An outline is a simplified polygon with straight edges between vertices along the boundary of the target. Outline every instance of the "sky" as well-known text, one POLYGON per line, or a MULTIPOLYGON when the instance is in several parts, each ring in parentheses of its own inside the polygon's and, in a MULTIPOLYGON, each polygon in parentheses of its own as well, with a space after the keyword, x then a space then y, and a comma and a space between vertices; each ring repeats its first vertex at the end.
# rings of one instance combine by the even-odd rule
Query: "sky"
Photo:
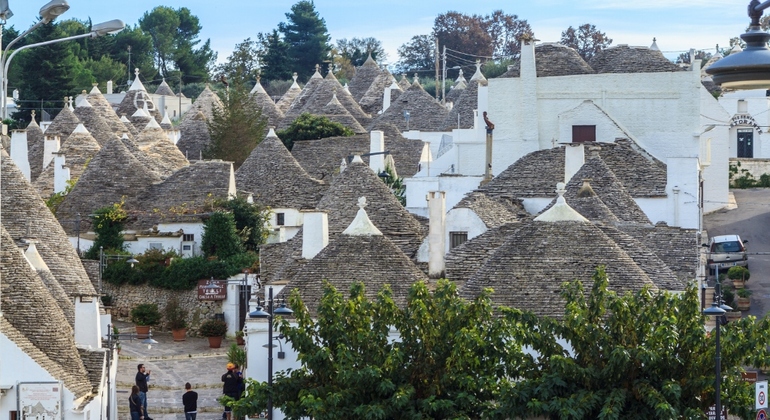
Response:
MULTIPOLYGON (((550 0, 507 1, 477 0, 371 0, 361 1, 339 0, 314 0, 316 9, 325 21, 332 39, 373 37, 381 41, 388 56, 386 63, 393 64, 398 60, 397 49, 414 36, 430 33, 435 17, 450 10, 468 14, 486 15, 499 9, 528 21, 538 39, 543 42, 558 42, 561 33, 568 27, 591 23, 613 40, 613 45, 649 46, 655 37, 659 47, 670 59, 692 48, 714 52, 716 43, 725 48, 731 38, 739 35, 748 27, 749 19, 746 14, 747 0, 550 0)), ((95 23, 121 18, 127 25, 136 25, 144 13, 161 4, 174 8, 186 7, 201 20, 201 40, 211 39, 212 49, 218 52, 218 62, 225 62, 236 44, 248 38, 256 39, 257 33, 270 31, 286 20, 286 14, 298 0, 117 0, 67 0, 71 7, 61 18, 91 19, 95 23)), ((39 8, 49 0, 7 0, 14 15, 6 24, 19 30, 26 29, 37 19, 39 8)))

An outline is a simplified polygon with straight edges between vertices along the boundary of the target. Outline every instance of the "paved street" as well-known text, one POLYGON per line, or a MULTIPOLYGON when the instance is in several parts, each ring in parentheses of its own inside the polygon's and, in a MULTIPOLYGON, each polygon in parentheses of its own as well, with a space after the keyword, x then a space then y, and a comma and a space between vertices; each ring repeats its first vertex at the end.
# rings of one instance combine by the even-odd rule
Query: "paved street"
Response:
POLYGON ((704 216, 704 226, 710 236, 729 234, 739 234, 743 240, 748 240, 750 279, 745 286, 753 292, 751 299, 751 310, 743 313, 761 317, 770 311, 770 236, 767 231, 770 224, 770 189, 756 188, 758 189, 731 189, 737 203, 737 209, 724 210, 704 216))
MULTIPOLYGON (((222 408, 216 400, 222 393, 221 375, 226 372, 226 352, 233 340, 224 340, 220 349, 210 349, 206 338, 189 338, 182 342, 174 342, 170 332, 158 332, 153 336, 159 343, 149 347, 139 341, 121 340, 121 351, 118 366, 117 383, 119 418, 128 418, 128 404, 127 400, 137 372, 137 364, 143 363, 151 373, 148 396, 148 410, 151 417, 156 420, 184 420, 181 400, 185 382, 190 382, 194 390, 199 394, 197 419, 202 420, 212 420, 221 419, 222 408)), ((122 332, 133 332, 132 324, 121 322, 115 322, 122 332)))

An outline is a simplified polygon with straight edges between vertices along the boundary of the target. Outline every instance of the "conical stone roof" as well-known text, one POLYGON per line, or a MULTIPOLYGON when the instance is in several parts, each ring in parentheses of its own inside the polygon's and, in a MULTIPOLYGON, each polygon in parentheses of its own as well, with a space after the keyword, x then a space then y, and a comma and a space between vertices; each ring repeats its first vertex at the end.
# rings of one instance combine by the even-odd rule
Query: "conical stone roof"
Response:
POLYGON ((104 119, 91 104, 85 95, 85 91, 83 91, 84 94, 74 111, 75 114, 91 135, 98 143, 100 145, 106 144, 106 142, 114 138, 116 135, 104 119))
POLYGON ((589 64, 597 73, 635 73, 668 72, 682 71, 682 69, 668 59, 658 50, 654 50, 644 47, 630 47, 627 45, 617 45, 605 49, 599 52, 590 59, 589 64))
POLYGON ((161 83, 157 88, 155 92, 156 95, 172 96, 176 96, 176 95, 166 81, 164 77, 161 83))
POLYGON ((263 117, 268 118, 268 127, 277 127, 283 118, 283 114, 277 107, 274 101, 266 92, 258 79, 257 82, 251 92, 251 95, 257 106, 262 112, 263 117))
MULTIPOLYGON (((144 165, 129 151, 121 140, 115 139, 106 144, 92 160, 75 185, 57 209, 57 217, 61 220, 75 220, 78 212, 82 216, 82 222, 81 231, 88 231, 90 224, 90 219, 82 215, 92 214, 97 209, 120 202, 124 199, 129 200, 142 194, 151 185, 161 181, 161 177, 154 171, 150 170, 144 165)), ((67 231, 74 232, 74 225, 62 223, 67 231)))
POLYGON ((129 131, 131 135, 128 137, 133 138, 138 135, 139 132, 130 120, 124 115, 120 116, 120 121, 124 124, 125 128, 129 131))
MULTIPOLYGON (((65 156, 65 165, 70 171, 70 180, 77 180, 84 171, 86 166, 101 148, 99 144, 91 135, 81 123, 68 138, 67 142, 61 147, 58 153, 65 156)), ((50 197, 54 191, 54 165, 50 164, 43 170, 34 183, 41 197, 50 197)))
MULTIPOLYGON (((578 177, 574 177, 566 187, 565 199, 570 203, 570 206, 587 219, 593 222, 598 222, 611 224, 619 221, 618 217, 609 209, 595 192, 590 184, 591 179, 582 179, 582 186, 578 181, 578 177)), ((541 213, 546 211, 557 203, 555 198, 541 213)))
POLYGON ((297 82, 297 73, 294 73, 293 77, 294 81, 290 87, 278 101, 276 104, 276 106, 281 113, 284 114, 288 111, 291 105, 297 97, 299 97, 303 90, 297 82))
POLYGON ((142 85, 142 90, 129 90, 124 97, 117 109, 116 113, 120 116, 124 114, 130 118, 135 114, 137 110, 145 108, 145 101, 149 118, 155 118, 159 122, 161 117, 157 110, 156 106, 147 92, 142 85))
POLYGON ((302 168, 271 129, 265 139, 256 146, 248 157, 236 172, 235 177, 238 190, 252 193, 255 202, 267 206, 278 208, 308 209, 315 207, 328 187, 326 183, 313 178, 302 168))
MULTIPOLYGON (((545 77, 590 74, 595 73, 594 69, 581 57, 575 49, 556 43, 546 43, 535 46, 535 61, 537 77, 545 77)), ((520 77, 520 61, 516 60, 510 67, 507 72, 500 76, 501 78, 512 77, 520 77)))
POLYGON ((597 226, 589 222, 566 221, 546 222, 531 221, 513 231, 482 267, 466 281, 460 295, 469 299, 477 297, 485 287, 495 290, 491 297, 493 303, 532 312, 539 316, 558 318, 563 317, 565 301, 560 294, 562 282, 577 280, 583 282, 585 290, 591 290, 592 276, 596 267, 604 265, 610 281, 609 289, 618 293, 635 292, 648 285, 653 291, 657 289, 655 284, 630 256, 597 226), (581 246, 577 244, 590 244, 590 246, 581 246))
MULTIPOLYGON (((349 156, 354 155, 361 155, 367 153, 371 147, 368 133, 346 137, 332 137, 321 139, 295 141, 291 153, 298 163, 314 178, 328 182, 334 177, 339 175, 341 162, 349 156)), ((367 161, 368 157, 362 158, 367 161)))
POLYGON ((180 133, 180 137, 176 144, 177 148, 181 151, 184 156, 191 160, 195 160, 200 158, 202 153, 208 149, 211 145, 211 139, 205 115, 199 111, 191 118, 185 118, 179 126, 180 133))
POLYGON ((202 112, 209 122, 213 117, 213 110, 215 106, 221 109, 225 106, 222 101, 216 93, 210 89, 208 84, 193 103, 191 108, 186 112, 183 118, 183 121, 191 118, 195 118, 198 111, 202 112))
MULTIPOLYGON (((383 70, 374 80, 369 87, 369 88, 358 101, 363 111, 373 116, 377 115, 383 109, 383 101, 385 89, 389 88, 394 85, 394 86, 398 87, 392 75, 387 70, 383 70)), ((399 86, 398 90, 394 89, 391 92, 391 103, 402 92, 399 86)))
POLYGON ((70 110, 65 99, 65 105, 61 111, 57 115, 46 129, 44 133, 45 136, 59 136, 62 143, 66 141, 66 139, 75 129, 81 122, 71 109, 70 110))
MULTIPOLYGON (((118 115, 114 110, 111 105, 103 95, 95 84, 87 96, 88 102, 92 105, 95 112, 107 125, 113 133, 120 137, 124 134, 128 134, 132 138, 133 134, 120 119, 118 115)), ((84 123, 88 129, 88 124, 84 123)))
POLYGON ((359 134, 366 133, 366 131, 338 100, 335 93, 330 101, 317 115, 323 116, 328 118, 332 121, 337 122, 351 129, 354 133, 359 134))
POLYGON ((355 217, 358 210, 357 201, 359 197, 365 197, 369 203, 367 212, 370 219, 381 232, 390 239, 410 258, 414 257, 426 234, 422 225, 400 203, 392 192, 364 162, 359 159, 354 159, 340 175, 334 178, 328 190, 318 204, 317 209, 328 211, 329 229, 330 234, 339 233, 348 227, 355 217))
MULTIPOLYGON (((277 128, 280 130, 287 128, 292 122, 302 114, 306 105, 315 92, 323 83, 324 79, 320 74, 317 67, 316 72, 315 72, 301 91, 291 103, 287 110, 284 113, 284 118, 277 128)), ((279 109, 282 109, 282 107, 279 100, 279 109)))
POLYGON ((409 89, 412 85, 412 83, 407 79, 406 74, 402 74, 402 75, 401 79, 397 82, 402 91, 405 91, 409 89))
POLYGON ((352 77, 348 86, 351 96, 359 103, 371 86, 375 79, 383 73, 379 68, 376 62, 372 58, 370 53, 365 61, 361 66, 356 68, 354 76, 352 77))
POLYGON ((30 172, 31 180, 35 180, 42 171, 42 167, 44 152, 44 136, 43 132, 39 126, 35 121, 34 116, 34 111, 32 111, 32 119, 26 129, 28 146, 28 157, 30 168, 30 172))
POLYGON ((319 115, 323 112, 323 108, 331 101, 336 92, 336 95, 338 100, 359 123, 364 126, 368 125, 371 121, 371 117, 362 110, 358 104, 348 92, 342 86, 331 71, 327 75, 321 82, 318 87, 314 88, 302 109, 301 113, 307 112, 315 115, 319 115))
POLYGON ((0 231, 0 271, 3 281, 0 285, 0 294, 3 313, 1 329, 4 335, 34 360, 54 378, 62 381, 64 385, 77 399, 89 396, 91 392, 91 386, 86 374, 86 370, 78 353, 72 328, 41 280, 26 260, 9 233, 3 227, 0 231))
POLYGON ((458 128, 468 129, 474 127, 475 119, 475 112, 478 108, 478 89, 480 84, 487 85, 486 81, 476 80, 472 80, 466 88, 462 90, 451 111, 449 111, 444 124, 447 130, 458 128), (458 126, 458 114, 459 115, 459 128, 458 126))
MULTIPOLYGON (((39 196, 17 168, 8 154, 3 150, 1 156, 2 183, 0 183, 0 198, 2 206, 2 224, 14 239, 27 238, 39 240, 37 247, 39 253, 46 262, 52 273, 70 297, 79 296, 96 296, 96 292, 85 271, 76 252, 70 243, 62 227, 39 196)), ((72 224, 74 220, 61 220, 62 224, 68 223, 72 224)))
POLYGON ((449 112, 426 92, 418 82, 415 82, 409 89, 405 90, 392 105, 375 120, 378 123, 392 123, 402 131, 412 130, 433 131, 441 131, 444 126, 444 122, 449 112), (408 125, 404 115, 404 111, 408 111, 410 115, 408 125))

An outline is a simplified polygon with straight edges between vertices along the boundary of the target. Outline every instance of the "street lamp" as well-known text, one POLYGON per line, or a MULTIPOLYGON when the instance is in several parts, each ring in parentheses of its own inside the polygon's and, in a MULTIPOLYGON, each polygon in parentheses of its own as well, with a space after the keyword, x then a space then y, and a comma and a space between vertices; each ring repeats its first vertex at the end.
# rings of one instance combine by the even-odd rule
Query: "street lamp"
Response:
POLYGON ((116 33, 125 28, 125 24, 121 20, 117 19, 93 25, 89 33, 83 34, 31 44, 20 47, 8 55, 9 49, 13 44, 38 26, 47 19, 51 19, 66 11, 69 7, 65 0, 53 0, 41 10, 41 20, 31 28, 8 45, 0 57, 0 65, 2 65, 2 70, 0 92, 0 104, 2 107, 0 116, 4 119, 7 117, 7 112, 6 101, 8 81, 8 70, 12 59, 17 53, 26 49, 89 37, 93 38, 116 33))
POLYGON ((140 262, 131 255, 113 254, 105 254, 102 246, 100 246, 99 253, 99 275, 98 280, 99 292, 100 297, 103 293, 103 274, 109 260, 118 260, 125 259, 126 263, 130 264, 131 268, 136 264, 140 262))
POLYGON ((759 0, 751 0, 748 6, 748 15, 751 20, 748 31, 740 36, 745 41, 747 46, 742 52, 734 53, 717 61, 705 70, 707 74, 711 75, 714 83, 728 89, 747 89, 766 88, 770 87, 770 50, 767 46, 770 35, 761 29, 760 22, 764 10, 770 7, 770 0, 760 3, 759 0))
POLYGON ((289 315, 294 314, 292 310, 286 307, 285 302, 282 302, 278 308, 274 308, 273 290, 270 286, 268 289, 267 312, 263 310, 258 301, 256 310, 248 314, 250 318, 255 318, 268 319, 268 342, 267 346, 268 350, 268 385, 267 420, 273 420, 272 394, 273 372, 273 331, 274 315, 289 315))
POLYGON ((711 306, 702 313, 707 316, 715 316, 716 343, 715 366, 715 402, 716 420, 722 420, 721 393, 720 389, 721 383, 721 355, 720 328, 726 312, 732 310, 732 308, 722 303, 721 285, 717 268, 716 274, 715 295, 715 299, 711 306))

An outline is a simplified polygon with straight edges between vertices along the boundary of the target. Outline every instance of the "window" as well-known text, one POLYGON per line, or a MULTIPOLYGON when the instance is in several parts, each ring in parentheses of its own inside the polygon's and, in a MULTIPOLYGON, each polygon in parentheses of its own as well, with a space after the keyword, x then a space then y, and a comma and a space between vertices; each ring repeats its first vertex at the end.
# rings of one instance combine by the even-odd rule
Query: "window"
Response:
POLYGON ((163 247, 162 243, 151 243, 153 242, 149 243, 149 249, 153 249, 162 250, 163 248, 163 247))
POLYGON ((183 234, 183 241, 186 242, 190 242, 194 241, 194 234, 183 234))
POLYGON ((285 225, 285 214, 283 213, 277 213, 276 216, 277 220, 277 224, 278 226, 282 226, 285 225))
POLYGON ((186 251, 190 251, 192 249, 191 245, 183 245, 183 250, 186 251))
POLYGON ((467 232, 451 232, 449 233, 450 239, 450 249, 452 249, 460 245, 468 240, 468 236, 467 232))
POLYGON ((572 143, 591 142, 596 142, 596 125, 572 125, 572 143))

